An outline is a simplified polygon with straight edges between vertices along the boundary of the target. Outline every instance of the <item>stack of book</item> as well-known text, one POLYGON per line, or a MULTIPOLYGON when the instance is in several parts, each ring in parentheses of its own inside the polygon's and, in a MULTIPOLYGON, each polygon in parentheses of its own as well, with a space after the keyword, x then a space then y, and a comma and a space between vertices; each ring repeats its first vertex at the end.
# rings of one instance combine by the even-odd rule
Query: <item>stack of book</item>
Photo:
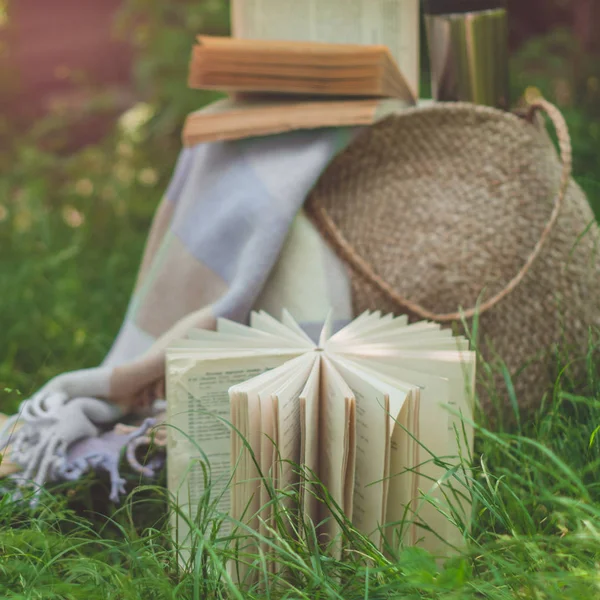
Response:
POLYGON ((389 114, 415 104, 418 97, 419 44, 418 0, 355 0, 350 8, 344 0, 329 2, 327 7, 317 6, 316 0, 296 1, 285 9, 281 0, 232 0, 233 37, 199 36, 193 50, 189 78, 189 87, 223 91, 227 97, 203 110, 190 114, 184 126, 183 139, 185 145, 274 134, 292 130, 372 124, 389 114))

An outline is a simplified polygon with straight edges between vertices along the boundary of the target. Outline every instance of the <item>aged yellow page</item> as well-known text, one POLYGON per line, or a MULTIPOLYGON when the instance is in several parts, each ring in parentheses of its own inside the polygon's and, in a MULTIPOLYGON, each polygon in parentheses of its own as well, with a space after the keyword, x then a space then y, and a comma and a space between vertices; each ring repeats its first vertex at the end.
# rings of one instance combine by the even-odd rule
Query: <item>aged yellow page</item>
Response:
POLYGON ((283 364, 277 368, 232 387, 229 391, 230 396, 240 406, 239 435, 233 435, 239 445, 240 459, 240 467, 236 476, 236 485, 233 491, 239 503, 236 506, 236 510, 243 506, 246 521, 253 529, 258 529, 257 514, 262 505, 261 491, 262 487, 259 470, 261 463, 261 450, 263 439, 270 434, 261 428, 261 423, 264 419, 263 414, 263 404, 268 412, 272 412, 272 404, 268 396, 269 391, 275 389, 288 379, 299 368, 306 362, 306 355, 302 355, 283 364), (259 395, 263 394, 262 401, 259 395))
MULTIPOLYGON (((396 515, 400 498, 396 498, 396 490, 405 484, 406 477, 397 477, 405 469, 400 469, 399 442, 398 431, 409 428, 413 406, 419 403, 419 390, 412 384, 380 376, 370 368, 363 368, 362 364, 335 357, 334 363, 355 394, 357 406, 357 451, 356 480, 353 521, 357 529, 370 536, 374 544, 381 545, 381 530, 389 521, 391 514, 396 515), (362 504, 362 515, 359 509, 362 504)), ((401 460, 407 460, 405 454, 401 460)), ((405 504, 411 502, 409 497, 405 504)))
MULTIPOLYGON (((265 353, 213 359, 205 358, 200 360, 193 353, 171 348, 167 354, 166 378, 168 403, 168 445, 167 472, 169 492, 176 498, 182 516, 175 518, 173 524, 177 541, 185 547, 192 543, 187 519, 194 519, 201 499, 204 506, 207 500, 205 492, 209 491, 211 500, 217 500, 217 513, 226 517, 232 508, 228 487, 231 478, 230 407, 228 390, 232 386, 278 366, 292 357, 265 353), (204 471, 210 468, 210 491, 206 486, 204 471)), ((231 522, 225 518, 220 532, 225 535, 231 531, 231 522)))
POLYGON ((272 394, 275 414, 275 435, 274 439, 276 446, 275 450, 276 456, 275 482, 278 489, 289 490, 290 486, 295 486, 296 490, 299 479, 297 468, 301 463, 301 395, 304 390, 310 375, 319 361, 318 353, 314 352, 305 356, 303 361, 272 394))
POLYGON ((467 448, 471 449, 473 444, 473 430, 471 422, 473 415, 473 394, 475 383, 475 374, 476 358, 474 353, 464 351, 464 344, 460 352, 448 351, 426 350, 399 352, 395 358, 391 356, 381 357, 376 361, 378 365, 387 364, 401 364, 402 368, 427 373, 431 376, 445 378, 448 382, 448 419, 449 455, 458 456, 459 452, 465 453, 467 448), (466 439, 463 435, 463 423, 466 431, 466 439), (455 433, 458 429, 459 436, 457 441, 455 433))
MULTIPOLYGON (((271 386, 263 392, 265 397, 270 396, 272 401, 273 433, 271 438, 263 434, 263 442, 267 448, 261 446, 261 464, 264 459, 271 460, 271 465, 269 481, 275 494, 279 491, 284 492, 278 497, 279 507, 287 510, 287 516, 282 514, 284 525, 290 535, 297 528, 298 506, 293 495, 298 493, 299 481, 298 466, 300 462, 301 429, 300 424, 300 395, 307 381, 314 363, 320 361, 316 352, 301 356, 297 367, 275 386, 271 386)), ((262 502, 259 531, 265 537, 271 537, 270 529, 276 526, 273 520, 274 507, 272 503, 273 497, 265 492, 262 502)), ((278 561, 267 559, 268 567, 271 572, 277 572, 278 561)), ((272 552, 267 544, 263 542, 261 548, 264 555, 269 556, 272 552)), ((262 486, 261 491, 267 492, 266 486, 262 486)))
MULTIPOLYGON (((450 387, 448 379, 426 372, 404 367, 405 362, 391 360, 381 361, 355 359, 351 364, 383 382, 400 387, 410 385, 419 387, 418 402, 411 404, 398 420, 392 435, 389 495, 386 524, 397 523, 406 519, 423 521, 443 538, 447 535, 448 521, 445 515, 432 503, 418 497, 418 489, 429 499, 439 503, 443 502, 443 494, 436 482, 445 474, 446 470, 434 462, 434 457, 456 464, 456 459, 451 454, 452 450, 448 430, 450 415, 448 410, 450 387), (419 476, 415 481, 415 474, 407 471, 417 465, 419 476), (411 435, 419 439, 417 443, 411 435)), ((411 527, 404 532, 411 544, 418 543, 432 552, 440 552, 439 537, 420 528, 411 527)))
MULTIPOLYGON (((310 355, 303 354, 274 369, 261 374, 249 380, 230 388, 229 393, 232 410, 238 410, 237 433, 232 434, 232 445, 238 458, 238 469, 233 473, 232 490, 232 518, 237 521, 243 521, 252 530, 262 532, 259 517, 265 519, 265 512, 261 510, 265 492, 257 463, 260 464, 262 440, 263 435, 272 435, 273 432, 262 432, 261 425, 263 412, 271 413, 273 409, 268 400, 268 391, 276 389, 291 378, 310 359, 310 355), (261 393, 266 393, 266 398, 261 398, 261 393)), ((246 578, 248 561, 257 556, 259 546, 255 540, 241 537, 237 549, 241 559, 231 566, 238 581, 246 578)), ((268 548, 262 547, 263 553, 268 548)))
MULTIPOLYGON (((435 464, 433 457, 441 458, 450 466, 459 464, 459 455, 467 458, 473 447, 472 409, 469 390, 474 384, 474 355, 465 352, 416 352, 412 357, 408 355, 400 359, 391 357, 377 360, 355 359, 356 363, 374 373, 378 372, 382 378, 391 377, 418 385, 420 389, 420 402, 418 423, 419 441, 418 451, 420 468, 419 489, 431 499, 439 503, 440 511, 433 504, 421 499, 412 510, 450 545, 458 546, 463 543, 461 533, 441 511, 446 510, 442 492, 437 482, 446 472, 444 468, 435 464)), ((437 536, 420 528, 410 535, 417 535, 413 542, 420 540, 419 544, 435 553, 448 553, 448 546, 440 542, 437 536)), ((469 507, 466 501, 460 503, 453 497, 453 505, 462 511, 463 518, 468 522, 469 507)), ((453 486, 463 494, 467 494, 467 488, 454 479, 453 486)), ((398 515, 389 514, 390 520, 398 520, 398 515)), ((460 479, 460 471, 456 476, 460 479)))
POLYGON ((410 396, 398 415, 391 437, 390 452, 390 474, 388 490, 388 498, 385 522, 386 526, 384 534, 390 547, 396 549, 402 544, 417 545, 419 536, 414 514, 418 497, 419 469, 419 445, 417 441, 419 434, 418 424, 420 394, 410 396))
POLYGON ((380 528, 383 524, 385 516, 384 510, 385 498, 384 483, 389 471, 388 452, 390 431, 389 418, 389 396, 336 362, 336 366, 351 389, 356 399, 356 460, 353 502, 352 523, 357 530, 370 538, 378 548, 381 542, 380 528))

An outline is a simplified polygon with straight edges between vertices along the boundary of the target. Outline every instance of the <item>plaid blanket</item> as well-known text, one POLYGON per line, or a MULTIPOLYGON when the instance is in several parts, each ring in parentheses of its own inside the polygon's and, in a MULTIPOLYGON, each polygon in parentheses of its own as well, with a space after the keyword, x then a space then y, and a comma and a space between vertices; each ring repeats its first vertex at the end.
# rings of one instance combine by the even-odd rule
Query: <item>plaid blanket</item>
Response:
MULTIPOLYGON (((148 465, 140 465, 139 454, 151 445, 150 430, 164 418, 164 351, 171 341, 185 336, 190 327, 214 328, 218 316, 244 322, 252 309, 263 309, 277 316, 285 306, 309 332, 318 331, 329 307, 340 324, 352 318, 349 282, 345 269, 302 212, 304 199, 330 160, 351 141, 356 129, 328 129, 296 132, 269 137, 200 145, 182 150, 171 182, 155 215, 137 281, 124 323, 105 361, 100 366, 59 376, 22 404, 18 414, 10 418, 0 430, 0 450, 8 448, 2 470, 23 484, 32 482, 38 491, 46 481, 76 479, 89 469, 101 469, 111 474, 111 498, 116 501, 124 489, 118 461, 124 452, 130 466, 143 475, 152 475, 161 465, 159 457, 148 465)), ((157 446, 164 445, 164 436, 157 436, 157 446)))

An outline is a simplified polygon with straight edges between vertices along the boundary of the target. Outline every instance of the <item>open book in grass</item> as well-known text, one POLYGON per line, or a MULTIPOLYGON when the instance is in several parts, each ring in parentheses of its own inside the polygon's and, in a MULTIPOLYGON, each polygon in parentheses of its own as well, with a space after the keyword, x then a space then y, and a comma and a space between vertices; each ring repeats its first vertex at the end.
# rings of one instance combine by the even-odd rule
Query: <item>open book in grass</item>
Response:
POLYGON ((408 324, 407 318, 367 312, 333 335, 327 320, 317 343, 310 339, 286 311, 281 322, 260 311, 251 315, 250 327, 219 319, 217 332, 198 330, 169 348, 167 356, 167 396, 169 416, 168 487, 178 502, 181 516, 176 523, 178 541, 183 544, 189 531, 186 515, 194 519, 199 506, 205 523, 209 515, 224 517, 220 534, 227 535, 241 522, 267 540, 273 525, 273 492, 281 489, 291 532, 309 519, 316 525, 321 540, 338 553, 341 548, 339 521, 332 517, 331 507, 380 548, 388 543, 418 544, 433 552, 443 552, 441 539, 455 546, 461 539, 451 510, 468 511, 464 499, 450 491, 452 465, 459 465, 459 444, 464 443, 463 453, 468 455, 472 443, 470 390, 474 386, 475 360, 466 340, 431 322, 408 324))

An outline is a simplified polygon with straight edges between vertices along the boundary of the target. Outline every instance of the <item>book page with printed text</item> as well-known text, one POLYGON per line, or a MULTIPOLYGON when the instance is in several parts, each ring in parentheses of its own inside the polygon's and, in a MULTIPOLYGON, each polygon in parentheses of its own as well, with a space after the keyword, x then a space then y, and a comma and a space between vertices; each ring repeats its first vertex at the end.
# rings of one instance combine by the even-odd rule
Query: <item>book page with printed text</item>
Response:
POLYGON ((420 47, 419 0, 232 0, 232 33, 234 37, 250 39, 309 41, 340 43, 381 44, 387 46, 416 98, 419 97, 420 63, 419 57, 420 47))
MULTIPOLYGON (((170 349, 167 358, 168 438, 167 477, 169 490, 176 498, 182 517, 175 515, 173 523, 179 543, 185 547, 189 542, 189 527, 185 518, 194 519, 199 503, 206 491, 205 471, 210 469, 210 496, 213 501, 218 499, 217 511, 226 516, 231 510, 230 492, 228 488, 231 478, 231 445, 229 388, 282 364, 292 356, 268 353, 212 359, 206 358, 199 361, 195 355, 178 349, 170 349)), ((224 536, 231 531, 231 524, 226 518, 220 531, 224 536)))
MULTIPOLYGON (((328 359, 322 355, 321 362, 320 403, 320 479, 328 494, 348 519, 352 519, 352 499, 354 483, 355 459, 355 406, 356 402, 352 391, 328 359)), ((334 542, 333 553, 341 556, 342 547, 340 539, 341 529, 336 520, 324 506, 322 506, 324 523, 323 530, 324 539, 328 542, 334 542)))

